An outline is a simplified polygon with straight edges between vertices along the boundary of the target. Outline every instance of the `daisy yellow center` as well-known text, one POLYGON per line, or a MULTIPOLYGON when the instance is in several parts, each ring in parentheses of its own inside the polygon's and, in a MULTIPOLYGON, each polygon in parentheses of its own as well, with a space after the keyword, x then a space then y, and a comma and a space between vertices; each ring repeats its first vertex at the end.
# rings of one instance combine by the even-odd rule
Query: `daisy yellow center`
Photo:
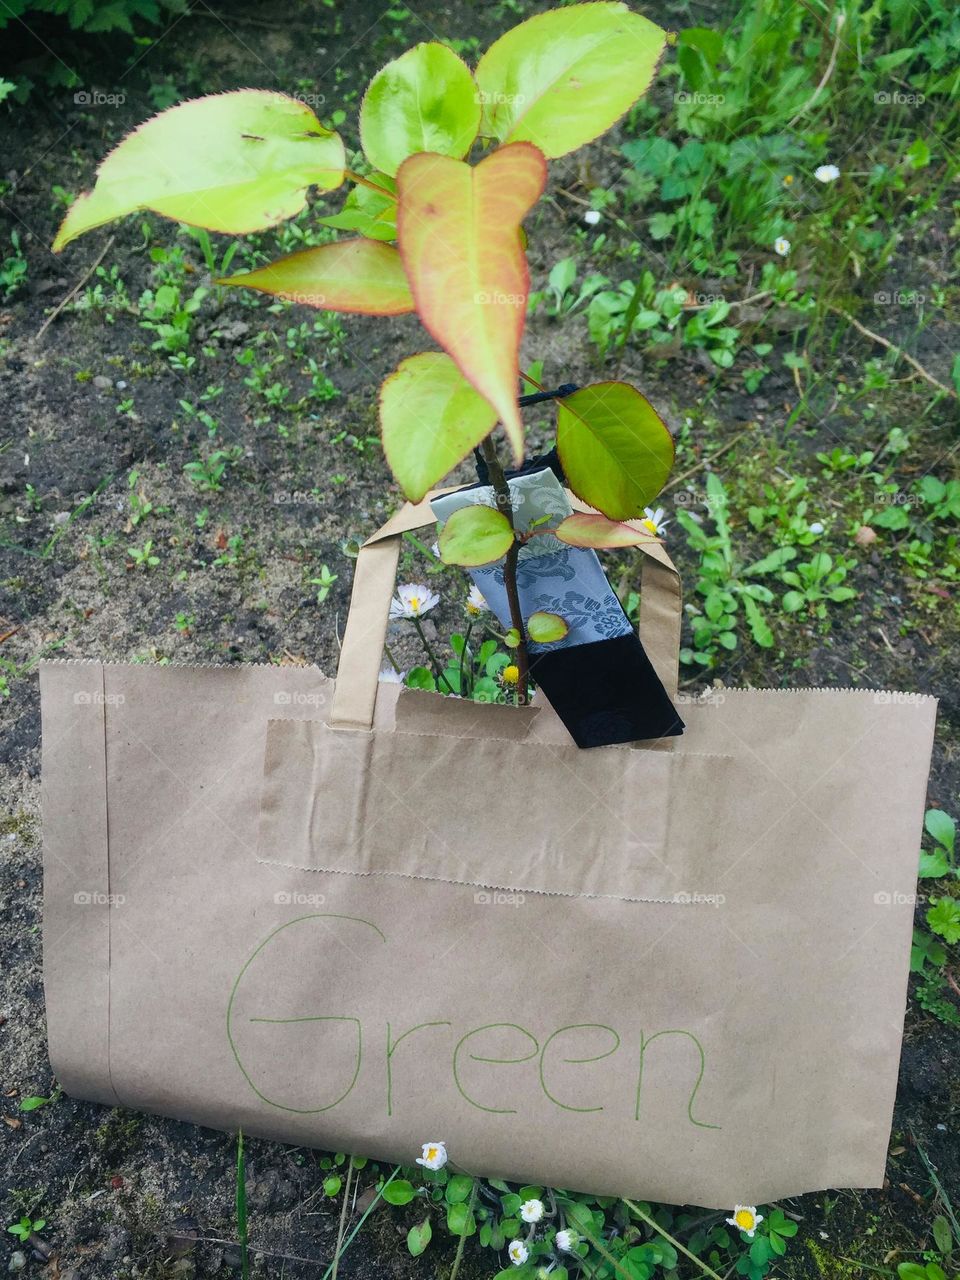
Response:
POLYGON ((750 1210, 742 1209, 735 1213, 735 1219, 738 1226, 741 1230, 749 1230, 753 1229, 755 1222, 755 1216, 750 1210))
POLYGON ((439 1149, 436 1147, 428 1147, 426 1159, 433 1160, 437 1158, 439 1154, 439 1149))
POLYGON ((515 665, 511 664, 504 667, 502 673, 502 678, 505 683, 512 684, 518 683, 519 675, 519 668, 515 665))
POLYGON ((649 531, 655 535, 657 534, 657 527, 654 521, 650 518, 646 518, 641 522, 649 531))
POLYGON ((783 181, 786 186, 792 185, 793 181, 793 176, 789 174, 785 175, 783 181))
POLYGON ((420 596, 414 595, 409 597, 408 603, 410 608, 414 613, 419 612, 420 604, 420 596))

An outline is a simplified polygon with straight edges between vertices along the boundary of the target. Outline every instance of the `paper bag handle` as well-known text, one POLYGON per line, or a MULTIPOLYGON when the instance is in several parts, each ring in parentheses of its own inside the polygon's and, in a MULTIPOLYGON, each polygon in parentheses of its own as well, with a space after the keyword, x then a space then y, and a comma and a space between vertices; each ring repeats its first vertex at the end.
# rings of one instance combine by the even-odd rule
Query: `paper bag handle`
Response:
MULTIPOLYGON (((345 626, 330 721, 331 727, 368 730, 372 727, 381 663, 389 618, 389 604, 395 588, 402 534, 437 523, 430 504, 431 498, 452 490, 436 490, 417 504, 407 503, 361 546, 356 563, 350 607, 345 626)), ((661 543, 653 541, 639 545, 644 554, 639 628, 645 651, 671 699, 676 698, 681 624, 681 586, 679 574, 661 543)), ((568 492, 568 498, 576 511, 591 511, 568 492)))

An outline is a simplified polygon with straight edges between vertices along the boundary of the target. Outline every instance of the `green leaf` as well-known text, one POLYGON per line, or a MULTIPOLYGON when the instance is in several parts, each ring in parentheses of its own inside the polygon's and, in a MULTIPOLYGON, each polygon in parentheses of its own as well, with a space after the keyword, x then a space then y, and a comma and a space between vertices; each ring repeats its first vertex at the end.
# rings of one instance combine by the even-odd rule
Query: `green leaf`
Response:
POLYGON ((897 1273, 901 1280, 927 1280, 927 1274, 926 1269, 923 1265, 907 1262, 898 1264, 897 1273))
POLYGON ((369 83, 360 111, 360 135, 364 152, 376 168, 393 177, 407 156, 420 152, 430 152, 460 159, 467 154, 480 126, 481 110, 477 88, 466 64, 447 46, 433 42, 418 44, 382 68, 369 83))
POLYGON ((448 1205, 447 1214, 447 1226, 451 1233, 458 1236, 469 1236, 476 1233, 476 1224, 473 1212, 465 1202, 448 1205))
POLYGON ((782 605, 785 611, 790 612, 795 612, 801 609, 805 602, 805 598, 801 592, 794 590, 786 592, 782 600, 782 605))
POLYGON ((772 647, 774 640, 773 634, 765 618, 755 601, 748 595, 743 595, 742 598, 745 612, 753 639, 761 647, 768 648, 772 647))
POLYGON ((765 557, 746 567, 743 571, 744 576, 757 576, 781 569, 784 565, 795 558, 797 553, 794 547, 780 547, 765 557))
POLYGON ((484 54, 475 72, 483 109, 481 133, 502 142, 531 141, 550 159, 566 154, 605 132, 647 91, 664 48, 666 33, 647 19, 630 11, 626 4, 602 0, 598 3, 574 4, 534 16, 501 36, 484 54))
POLYGON ((943 810, 931 809, 925 813, 924 825, 927 832, 935 841, 952 854, 955 848, 956 830, 955 820, 943 810))
POLYGON ((323 1192, 328 1197, 335 1197, 340 1191, 342 1184, 342 1178, 338 1175, 332 1175, 323 1180, 323 1192))
POLYGON ((354 231, 367 238, 382 241, 395 241, 397 236, 396 224, 397 204, 394 180, 384 173, 372 173, 368 179, 382 190, 376 191, 367 185, 359 184, 350 190, 339 213, 318 218, 319 223, 342 230, 354 231))
POLYGON ((936 1246, 942 1254, 949 1254, 953 1247, 953 1237, 950 1222, 944 1215, 939 1215, 932 1221, 932 1232, 936 1246))
POLYGON ((253 271, 219 279, 218 285, 243 286, 309 306, 334 311, 381 315, 397 315, 413 312, 414 304, 400 255, 396 248, 369 239, 357 238, 328 244, 294 253, 253 271))
POLYGON ((610 381, 586 387, 557 402, 557 444, 562 465, 571 489, 584 501, 615 521, 640 516, 664 486, 674 461, 674 444, 669 432, 651 405, 636 389, 626 383, 610 381))
POLYGON ((432 1227, 429 1219, 425 1219, 423 1222, 410 1228, 407 1235, 407 1246, 411 1255, 415 1257, 420 1256, 424 1252, 432 1237, 432 1227))
POLYGON ((445 1197, 448 1204, 455 1204, 465 1201, 470 1196, 473 1186, 473 1178, 463 1174, 455 1174, 448 1182, 445 1193, 445 1197))
POLYGON ((23 1112, 31 1112, 52 1101, 49 1097, 41 1096, 31 1096, 23 1099, 20 1104, 20 1110, 23 1112))
POLYGON ((415 1189, 409 1181, 402 1179, 395 1179, 383 1188, 382 1197, 387 1203, 398 1206, 408 1204, 416 1195, 415 1189))
POLYGON ((947 896, 943 896, 935 900, 931 899, 931 907, 926 914, 927 924, 950 945, 960 941, 960 901, 947 896))
POLYGON ((436 691, 436 680, 432 673, 428 668, 422 667, 415 667, 408 672, 405 681, 407 687, 423 689, 431 692, 436 691))
POLYGON ((444 524, 439 536, 440 557, 443 563, 472 568, 492 563, 505 556, 514 540, 514 531, 509 519, 502 513, 488 506, 477 504, 456 510, 444 524))
POLYGON ((384 452, 390 469, 408 498, 416 503, 496 426, 497 411, 462 375, 451 357, 442 352, 426 352, 409 357, 382 384, 380 395, 380 419, 384 452))
POLYGON ((308 186, 330 191, 343 181, 345 151, 339 135, 323 127, 307 105, 274 90, 240 90, 189 101, 152 117, 121 141, 99 166, 94 190, 81 194, 69 209, 53 244, 55 253, 83 233, 134 211, 148 209, 177 221, 231 234, 243 234, 269 227, 297 214, 305 205, 308 186))
POLYGON ((919 169, 928 166, 931 159, 930 149, 925 140, 917 138, 906 151, 905 158, 912 169, 919 169))
POLYGON ((946 875, 949 870, 949 865, 945 854, 941 849, 932 852, 924 851, 920 852, 918 874, 919 878, 931 878, 938 879, 946 875))
POLYGON ((528 636, 534 643, 543 644, 554 643, 564 638, 569 633, 569 627, 567 623, 560 615, 551 612, 537 611, 529 616, 526 621, 526 628, 528 636))

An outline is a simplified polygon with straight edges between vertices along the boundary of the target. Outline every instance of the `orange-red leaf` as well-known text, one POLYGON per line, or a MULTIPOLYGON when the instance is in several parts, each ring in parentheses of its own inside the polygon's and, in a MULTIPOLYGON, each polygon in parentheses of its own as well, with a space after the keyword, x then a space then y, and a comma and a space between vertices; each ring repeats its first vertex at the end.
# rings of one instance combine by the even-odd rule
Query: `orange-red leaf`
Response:
POLYGON ((244 286, 295 302, 327 310, 391 316, 414 311, 414 304, 400 255, 394 247, 369 239, 362 238, 332 243, 294 253, 256 270, 219 280, 218 284, 244 286))
POLYGON ((650 530, 627 523, 610 520, 601 514, 577 513, 566 517, 552 532, 561 541, 571 546, 591 548, 612 548, 633 546, 658 540, 650 530))
POLYGON ((528 141, 503 146, 472 167, 465 162, 429 152, 409 156, 398 170, 398 243, 420 318, 429 332, 451 356, 469 382, 494 406, 507 430, 517 462, 523 457, 523 431, 518 405, 519 347, 525 321, 529 274, 519 235, 520 223, 545 188, 546 163, 542 153, 528 141))

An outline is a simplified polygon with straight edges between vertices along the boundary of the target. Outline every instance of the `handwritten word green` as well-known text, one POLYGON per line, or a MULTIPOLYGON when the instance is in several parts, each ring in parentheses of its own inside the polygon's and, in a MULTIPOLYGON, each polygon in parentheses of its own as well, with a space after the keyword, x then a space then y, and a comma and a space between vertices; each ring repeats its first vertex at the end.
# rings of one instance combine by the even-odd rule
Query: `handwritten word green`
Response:
MULTIPOLYGON (((227 1010, 227 1039, 240 1071, 255 1094, 269 1107, 310 1116, 334 1109, 359 1088, 366 1109, 382 1106, 389 1118, 398 1106, 395 1072, 400 1046, 411 1041, 400 1056, 409 1069, 436 1071, 438 1090, 446 1080, 468 1106, 493 1115, 516 1115, 522 1104, 529 1113, 531 1094, 562 1111, 585 1113, 620 1110, 603 1098, 603 1070, 581 1071, 637 1046, 635 1088, 626 1115, 639 1122, 643 1117, 642 1098, 645 1082, 656 1064, 667 1063, 670 1086, 687 1090, 680 1072, 690 1071, 685 1109, 686 1121, 700 1129, 721 1128, 697 1117, 693 1110, 708 1066, 704 1047, 692 1031, 677 1027, 636 1034, 625 1040, 615 1027, 599 1022, 564 1024, 540 1037, 533 1029, 510 1020, 463 1025, 462 1008, 459 1028, 453 1019, 435 1018, 398 1030, 395 1023, 373 1011, 382 993, 376 985, 371 987, 371 1010, 349 1013, 336 1008, 337 995, 321 989, 315 998, 337 1011, 282 1016, 279 1010, 263 1011, 262 1004, 290 987, 290 966, 304 954, 304 933, 323 929, 357 959, 360 940, 368 937, 378 953, 388 939, 376 924, 358 917, 321 913, 296 918, 272 931, 251 954, 232 985, 227 1010), (306 1106, 272 1096, 290 1090, 290 1052, 293 1043, 284 1032, 313 1023, 324 1044, 323 1087, 336 1096, 306 1106), (667 1058, 651 1049, 657 1041, 678 1046, 667 1058), (384 1046, 381 1064, 370 1063, 370 1047, 378 1042, 384 1046), (522 1065, 536 1060, 537 1067, 524 1071, 522 1065), (377 1024, 386 1031, 383 1038, 375 1033, 377 1024), (279 1082, 268 1088, 265 1076, 279 1082), (285 932, 302 926, 296 936, 285 932)), ((300 1073, 306 1087, 314 1088, 312 1074, 305 1065, 300 1073)), ((654 1080, 664 1081, 662 1065, 654 1080)), ((302 977, 293 989, 304 991, 302 977)))

